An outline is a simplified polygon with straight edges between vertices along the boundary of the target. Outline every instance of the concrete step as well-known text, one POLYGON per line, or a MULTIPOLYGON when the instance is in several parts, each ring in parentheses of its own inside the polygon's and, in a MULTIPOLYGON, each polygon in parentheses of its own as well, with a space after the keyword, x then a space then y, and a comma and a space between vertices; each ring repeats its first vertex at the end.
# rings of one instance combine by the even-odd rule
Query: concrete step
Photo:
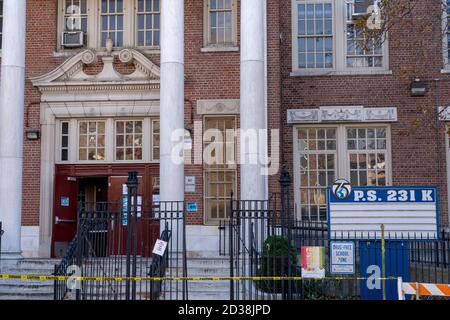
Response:
POLYGON ((54 300, 53 292, 52 294, 3 294, 2 294, 0 292, 0 300, 54 300))
POLYGON ((223 256, 219 255, 218 250, 210 251, 205 250, 199 251, 189 251, 189 249, 186 253, 187 259, 195 258, 212 259, 219 259, 228 258, 228 256, 223 256))
POLYGON ((36 269, 10 268, 8 269, 2 269, 1 272, 3 274, 10 274, 17 275, 15 274, 35 275, 52 275, 54 271, 54 269, 46 269, 42 268, 36 269))
POLYGON ((229 285, 230 285, 229 281, 188 281, 188 284, 189 292, 229 292, 229 285))
POLYGON ((20 286, 18 287, 25 285, 36 285, 49 286, 53 286, 54 282, 54 281, 50 280, 48 281, 32 280, 28 280, 8 279, 0 279, 0 288, 3 286, 20 286))
POLYGON ((229 259, 188 259, 187 262, 187 266, 189 271, 189 268, 202 267, 209 267, 207 268, 220 267, 229 268, 230 264, 229 259))
POLYGON ((219 292, 221 293, 213 292, 201 292, 193 293, 189 292, 189 300, 194 300, 192 301, 199 300, 230 300, 230 296, 229 292, 225 293, 219 292))
POLYGON ((230 269, 228 268, 217 268, 211 267, 213 268, 205 267, 191 267, 193 268, 188 268, 187 273, 188 277, 215 277, 213 276, 222 277, 228 277, 230 274, 230 269))

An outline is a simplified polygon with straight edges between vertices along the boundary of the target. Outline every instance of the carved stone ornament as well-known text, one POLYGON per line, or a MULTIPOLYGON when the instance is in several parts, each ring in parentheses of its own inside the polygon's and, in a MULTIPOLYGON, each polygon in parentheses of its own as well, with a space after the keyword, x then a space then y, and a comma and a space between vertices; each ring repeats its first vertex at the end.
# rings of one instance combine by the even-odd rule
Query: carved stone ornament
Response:
POLYGON ((385 107, 367 108, 360 106, 328 106, 315 109, 292 109, 288 110, 287 118, 287 122, 292 124, 311 123, 317 123, 334 122, 338 123, 345 122, 393 122, 397 121, 397 109, 394 107, 385 107))
POLYGON ((221 100, 197 100, 197 114, 239 114, 240 110, 239 111, 240 105, 239 99, 225 99, 221 100))

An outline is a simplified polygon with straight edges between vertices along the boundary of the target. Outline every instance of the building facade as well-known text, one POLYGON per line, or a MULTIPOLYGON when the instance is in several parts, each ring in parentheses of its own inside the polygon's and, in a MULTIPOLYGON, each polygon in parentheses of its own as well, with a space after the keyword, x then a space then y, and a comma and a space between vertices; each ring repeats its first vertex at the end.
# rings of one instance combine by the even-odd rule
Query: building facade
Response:
MULTIPOLYGON (((129 170, 138 172, 143 199, 181 200, 196 204, 196 210, 186 213, 188 250, 213 251, 218 249, 218 222, 227 217, 231 196, 257 200, 279 191, 278 179, 281 166, 285 164, 293 179, 291 193, 298 219, 326 221, 326 187, 337 178, 345 178, 355 185, 436 185, 439 191, 441 226, 448 226, 449 146, 446 108, 450 98, 446 1, 420 0, 408 17, 391 27, 383 41, 365 46, 353 17, 356 4, 351 0, 187 0, 183 1, 157 0, 27 0, 26 8, 25 82, 21 249, 26 257, 61 256, 76 231, 76 208, 79 201, 100 202, 120 201, 129 170), (273 158, 270 175, 259 174, 262 165, 241 165, 235 161, 223 163, 207 162, 203 152, 216 137, 207 132, 218 132, 223 139, 219 152, 223 158, 250 157, 252 152, 243 150, 236 135, 227 135, 227 129, 268 129, 267 150, 257 150, 258 155, 265 152, 273 158), (169 147, 181 143, 170 141, 170 129, 180 129, 188 138, 181 140, 185 164, 172 165, 169 147), (411 96, 411 80, 417 78, 427 87, 425 96, 411 96)), ((8 223, 0 212, 5 227, 8 223)))

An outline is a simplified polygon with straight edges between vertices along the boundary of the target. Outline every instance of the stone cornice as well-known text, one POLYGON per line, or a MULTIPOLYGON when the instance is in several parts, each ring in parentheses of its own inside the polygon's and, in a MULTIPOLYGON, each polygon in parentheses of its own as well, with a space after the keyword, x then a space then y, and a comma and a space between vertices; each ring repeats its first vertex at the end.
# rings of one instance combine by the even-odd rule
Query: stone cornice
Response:
POLYGON ((31 78, 32 83, 42 92, 77 91, 75 92, 85 91, 89 92, 96 91, 134 91, 159 90, 160 78, 160 68, 157 66, 141 53, 133 49, 124 49, 116 54, 121 62, 125 64, 134 64, 135 70, 132 74, 128 75, 120 74, 114 67, 114 60, 113 56, 102 56, 103 64, 103 68, 97 75, 88 75, 83 70, 84 65, 96 65, 98 57, 96 52, 88 49, 81 52, 70 58, 53 70, 46 74, 36 77, 31 78))
POLYGON ((347 122, 397 122, 397 109, 394 107, 381 107, 369 108, 361 106, 325 106, 314 109, 292 109, 288 110, 287 118, 287 122, 291 124, 314 123, 347 122))

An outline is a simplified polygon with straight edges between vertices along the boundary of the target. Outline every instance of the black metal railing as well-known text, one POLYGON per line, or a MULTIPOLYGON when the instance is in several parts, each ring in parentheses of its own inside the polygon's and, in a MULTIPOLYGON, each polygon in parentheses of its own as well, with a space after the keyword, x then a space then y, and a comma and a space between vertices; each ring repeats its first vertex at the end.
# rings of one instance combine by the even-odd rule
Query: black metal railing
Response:
MULTIPOLYGON (((230 255, 230 276, 251 277, 302 277, 302 247, 322 247, 325 280, 305 279, 294 281, 265 280, 251 281, 230 281, 230 298, 235 300, 250 299, 254 300, 335 299, 376 299, 377 295, 366 290, 366 282, 354 278, 367 278, 371 275, 368 267, 381 264, 381 239, 379 235, 359 232, 347 233, 329 233, 327 223, 300 221, 283 215, 283 209, 272 199, 267 201, 242 201, 232 200, 230 218, 222 223, 221 237, 228 236, 228 247, 220 253, 230 255), (348 241, 354 244, 354 269, 352 274, 334 274, 330 267, 331 243, 334 241, 348 241)), ((389 297, 389 293, 395 291, 397 277, 401 276, 405 281, 429 283, 450 283, 450 237, 448 232, 442 232, 439 239, 420 238, 415 234, 394 236, 390 235, 384 239, 385 247, 384 278, 381 273, 378 278, 382 277, 389 297)))
MULTIPOLYGON (((85 222, 79 225, 77 233, 75 237, 71 242, 68 247, 63 258, 59 264, 55 265, 55 269, 53 274, 56 276, 71 276, 74 274, 74 270, 71 270, 70 266, 76 266, 80 265, 79 256, 76 254, 80 252, 79 248, 81 242, 89 230, 89 225, 85 222)), ((71 291, 70 287, 67 283, 67 281, 55 280, 54 283, 54 300, 60 300, 69 299, 68 295, 69 291, 71 291)))
MULTIPOLYGON (((78 232, 65 257, 55 270, 55 274, 69 276, 75 273, 80 276, 112 278, 132 277, 186 277, 186 262, 184 212, 184 206, 182 202, 160 202, 157 206, 153 205, 150 209, 145 203, 139 201, 140 206, 135 215, 128 215, 121 203, 108 203, 98 204, 83 203, 80 207, 78 232), (166 242, 167 246, 162 256, 153 253, 154 245, 158 239, 166 242)), ((101 281, 88 280, 88 281, 73 282, 73 287, 67 288, 67 281, 55 281, 55 299, 65 299, 70 292, 73 299, 89 300, 152 300, 161 299, 174 300, 187 298, 187 281, 134 281, 130 280, 122 281, 109 280, 101 281)))
POLYGON ((54 299, 59 300, 66 299, 89 300, 175 300, 188 298, 188 284, 186 280, 154 280, 136 281, 132 278, 186 278, 187 274, 184 203, 179 201, 153 202, 145 199, 137 194, 138 187, 137 172, 130 172, 127 184, 127 192, 120 202, 108 202, 98 203, 80 202, 78 210, 78 226, 77 233, 60 264, 55 267, 55 274, 68 277, 75 276, 94 278, 95 280, 54 281, 54 299), (159 250, 155 250, 156 243, 164 245, 159 250))

